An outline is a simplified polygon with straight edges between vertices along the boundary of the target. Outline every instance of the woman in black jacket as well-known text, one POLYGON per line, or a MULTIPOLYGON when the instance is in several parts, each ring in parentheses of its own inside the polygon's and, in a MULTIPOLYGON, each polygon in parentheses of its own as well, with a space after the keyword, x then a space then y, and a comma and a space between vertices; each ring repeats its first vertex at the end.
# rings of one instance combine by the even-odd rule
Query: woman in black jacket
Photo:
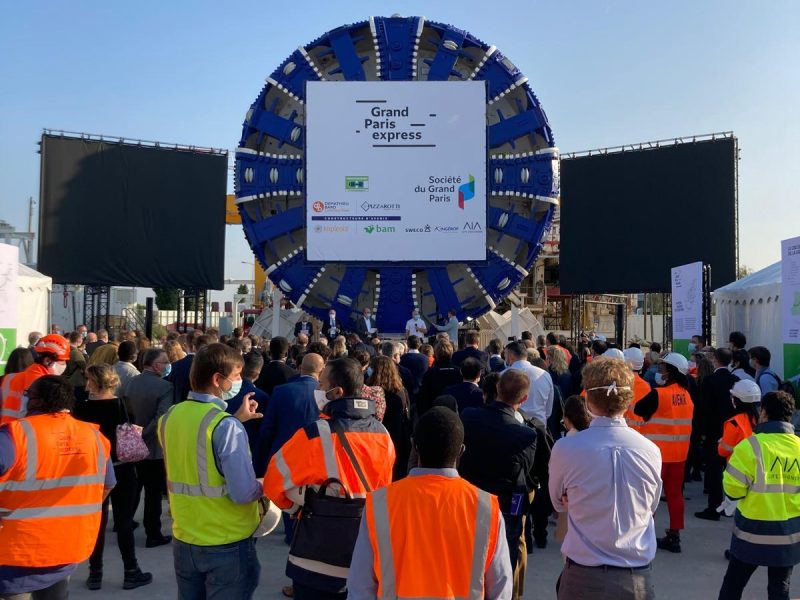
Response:
POLYGON ((410 402, 407 392, 403 386, 397 367, 393 360, 386 356, 379 356, 371 360, 372 373, 366 385, 379 387, 383 390, 387 407, 382 422, 389 433, 395 446, 396 456, 393 471, 393 481, 404 478, 407 474, 408 461, 411 450, 411 431, 410 402))

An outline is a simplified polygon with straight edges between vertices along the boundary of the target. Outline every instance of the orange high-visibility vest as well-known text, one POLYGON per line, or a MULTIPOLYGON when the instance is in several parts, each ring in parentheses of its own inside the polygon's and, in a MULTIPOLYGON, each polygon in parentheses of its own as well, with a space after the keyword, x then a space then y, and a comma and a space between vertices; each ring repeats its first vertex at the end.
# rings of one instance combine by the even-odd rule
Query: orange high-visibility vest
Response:
POLYGON ((624 416, 629 427, 637 431, 641 430, 645 423, 642 417, 634 413, 634 407, 636 403, 650 393, 652 389, 649 383, 640 377, 638 373, 634 372, 634 397, 624 416))
POLYGON ((658 409, 639 431, 654 443, 660 448, 663 462, 684 462, 688 456, 692 426, 693 404, 689 392, 678 384, 674 383, 667 386, 656 388, 658 395, 658 409))
POLYGON ((0 425, 7 423, 26 416, 27 408, 24 393, 37 378, 50 374, 44 366, 34 363, 20 373, 10 374, 4 377, 0 393, 0 425))
POLYGON ((377 599, 411 598, 484 600, 485 573, 491 562, 498 542, 500 515, 497 498, 461 479, 437 475, 412 476, 369 494, 365 508, 366 522, 374 557, 373 570, 378 583, 377 599))
POLYGON ((718 452, 720 456, 729 459, 733 452, 734 447, 740 442, 748 438, 753 434, 753 430, 749 414, 745 413, 739 413, 724 423, 723 435, 718 444, 718 452))
MULTIPOLYGON (((319 486, 329 478, 339 479, 353 498, 365 498, 367 493, 345 450, 331 427, 328 419, 322 419, 297 431, 291 439, 271 458, 263 483, 265 495, 281 509, 291 509, 294 503, 299 503, 294 491, 303 486, 319 486)), ((395 452, 394 446, 387 430, 376 419, 372 424, 372 428, 345 432, 346 437, 371 488, 376 489, 391 483, 395 452)))
POLYGON ((100 525, 106 467, 110 454, 110 442, 100 433, 98 425, 76 420, 67 412, 33 416, 13 421, 6 426, 14 445, 15 461, 12 467, 0 477, 0 566, 48 567, 83 562, 93 551, 100 525))

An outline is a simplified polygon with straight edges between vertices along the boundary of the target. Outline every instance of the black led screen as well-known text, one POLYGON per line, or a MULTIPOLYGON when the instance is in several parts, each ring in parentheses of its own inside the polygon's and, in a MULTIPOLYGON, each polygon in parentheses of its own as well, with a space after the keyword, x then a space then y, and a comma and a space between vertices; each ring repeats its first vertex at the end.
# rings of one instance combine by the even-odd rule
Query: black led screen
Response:
POLYGON ((670 268, 698 261, 711 265, 711 287, 715 289, 735 280, 737 247, 736 214, 736 138, 684 143, 650 149, 565 158, 561 162, 560 288, 566 294, 594 293, 670 292, 670 268))
POLYGON ((38 270, 52 277, 55 283, 121 286, 221 289, 224 285, 225 202, 227 178, 227 154, 44 135, 42 139, 42 179, 39 238, 38 270))

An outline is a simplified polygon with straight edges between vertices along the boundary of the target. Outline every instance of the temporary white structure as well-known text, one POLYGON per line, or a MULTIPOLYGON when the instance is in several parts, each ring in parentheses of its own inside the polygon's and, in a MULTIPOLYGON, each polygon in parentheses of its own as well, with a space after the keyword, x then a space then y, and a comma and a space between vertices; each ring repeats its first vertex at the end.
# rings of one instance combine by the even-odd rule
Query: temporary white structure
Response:
POLYGON ((33 331, 38 331, 44 334, 49 333, 49 316, 50 294, 53 279, 20 263, 17 282, 19 293, 17 300, 17 345, 26 347, 28 334, 33 331))
POLYGON ((741 331, 746 335, 748 347, 763 346, 769 349, 772 355, 770 368, 783 377, 783 347, 781 335, 781 307, 779 298, 781 285, 781 261, 718 289, 713 292, 713 300, 716 310, 716 336, 718 345, 725 345, 731 331, 741 331))

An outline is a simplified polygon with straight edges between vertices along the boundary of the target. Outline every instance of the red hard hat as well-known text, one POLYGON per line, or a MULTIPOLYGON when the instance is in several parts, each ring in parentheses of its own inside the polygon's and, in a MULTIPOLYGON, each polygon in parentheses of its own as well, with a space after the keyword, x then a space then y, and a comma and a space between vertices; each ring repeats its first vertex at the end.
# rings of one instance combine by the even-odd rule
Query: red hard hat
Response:
POLYGON ((56 334, 48 334, 43 337, 35 344, 34 349, 37 354, 47 354, 54 355, 58 361, 68 361, 70 357, 70 345, 67 339, 60 335, 56 334))

